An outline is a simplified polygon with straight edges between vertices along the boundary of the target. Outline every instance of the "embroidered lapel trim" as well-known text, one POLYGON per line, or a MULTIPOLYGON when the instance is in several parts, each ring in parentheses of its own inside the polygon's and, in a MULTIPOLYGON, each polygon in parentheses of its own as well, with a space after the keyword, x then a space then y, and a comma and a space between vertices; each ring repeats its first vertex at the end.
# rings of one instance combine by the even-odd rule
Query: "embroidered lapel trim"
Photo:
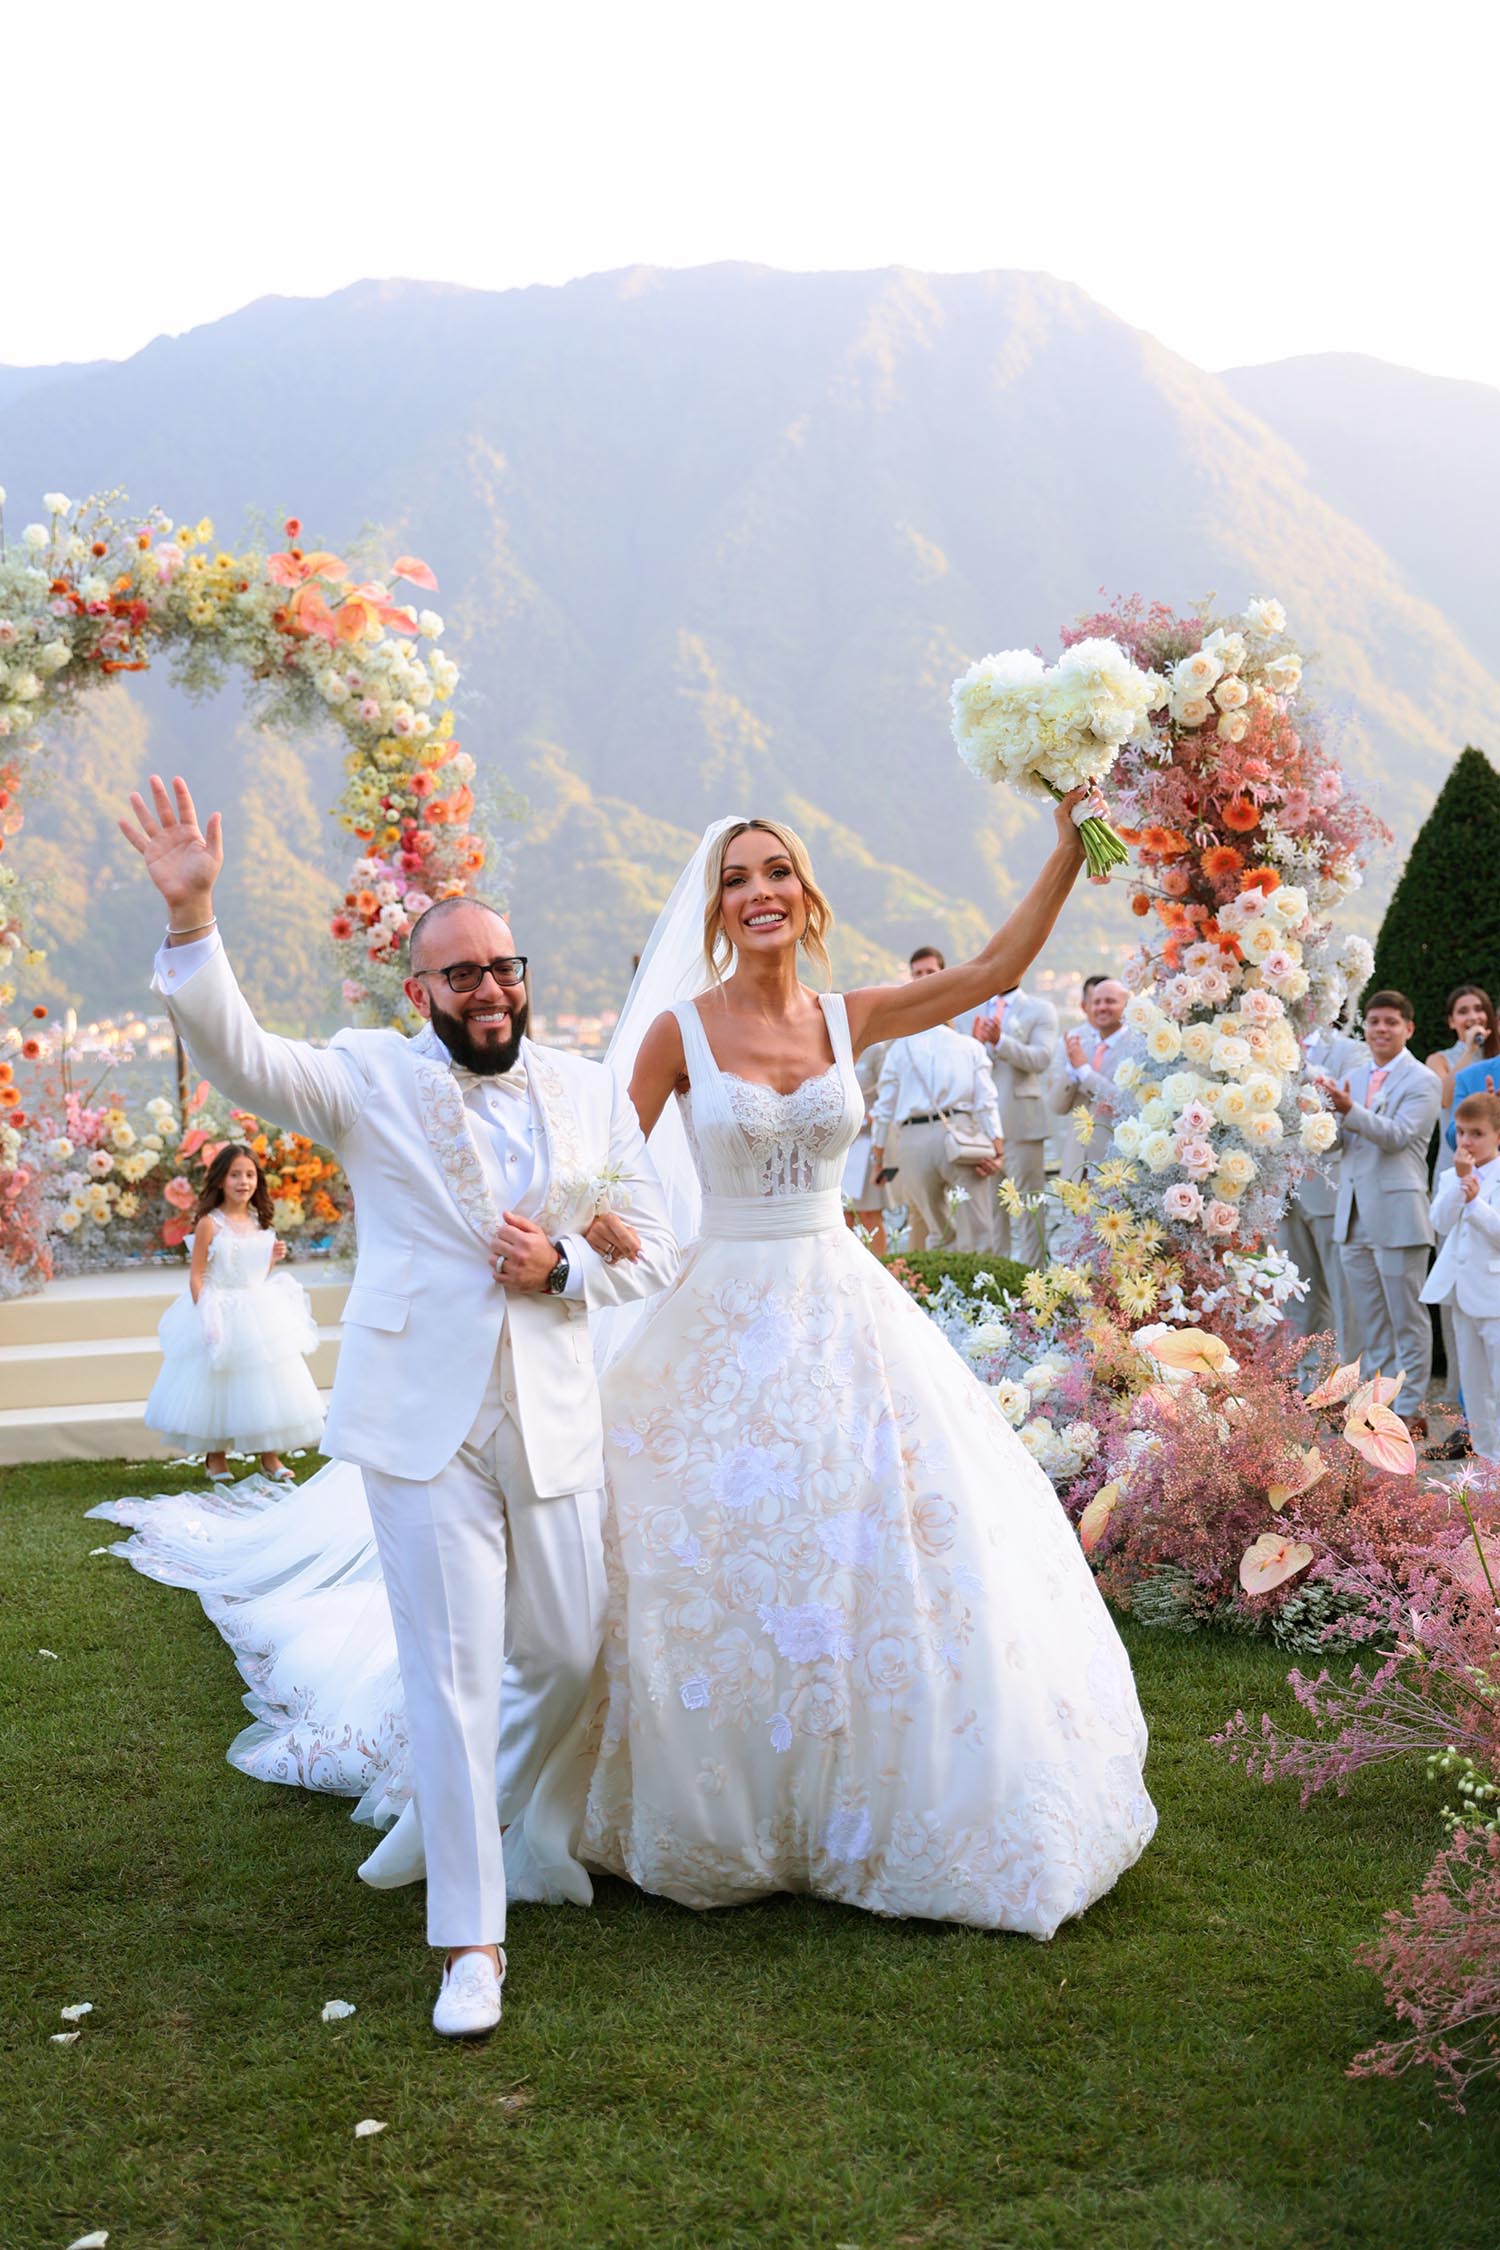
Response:
POLYGON ((421 1121, 444 1184, 462 1217, 488 1251, 501 1221, 473 1137, 469 1114, 453 1076, 446 1051, 429 1025, 407 1042, 413 1066, 421 1121))
POLYGON ((528 1081, 543 1126, 548 1164, 548 1179, 537 1222, 550 1234, 559 1224, 565 1210, 587 1192, 588 1177, 583 1160, 582 1137, 577 1112, 557 1067, 549 1055, 526 1040, 523 1045, 528 1081))

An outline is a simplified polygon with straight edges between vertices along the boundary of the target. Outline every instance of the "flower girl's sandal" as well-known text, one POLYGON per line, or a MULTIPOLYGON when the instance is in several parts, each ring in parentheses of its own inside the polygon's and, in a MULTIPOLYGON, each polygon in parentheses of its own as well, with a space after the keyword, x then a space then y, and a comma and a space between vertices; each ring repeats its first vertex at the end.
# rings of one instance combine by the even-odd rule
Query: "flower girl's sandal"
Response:
POLYGON ((262 1470, 262 1474, 273 1483, 287 1485, 296 1483, 295 1473, 288 1465, 282 1464, 274 1470, 262 1470))

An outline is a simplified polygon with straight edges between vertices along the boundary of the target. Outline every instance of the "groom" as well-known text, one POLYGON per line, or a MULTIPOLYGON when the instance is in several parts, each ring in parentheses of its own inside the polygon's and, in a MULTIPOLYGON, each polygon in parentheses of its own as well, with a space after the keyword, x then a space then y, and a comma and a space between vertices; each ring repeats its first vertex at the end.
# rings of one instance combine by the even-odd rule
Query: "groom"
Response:
POLYGON ((299 1130, 338 1153, 356 1200, 359 1242, 324 1450, 362 1468, 393 1618, 406 1703, 416 1814, 426 1861, 428 1940, 448 1953, 433 2023, 446 2036, 482 2034, 500 2020, 506 1895, 500 1824, 521 1817, 541 1763, 575 1717, 588 1685, 604 1625, 602 1420, 588 1330, 589 1309, 652 1293, 670 1281, 679 1255, 634 1112, 605 1067, 527 1040, 526 966, 501 915, 473 899, 449 898, 428 909, 411 932, 406 995, 425 1025, 421 1032, 342 1030, 326 1049, 263 1031, 239 990, 214 924, 213 887, 223 862, 219 814, 201 830, 187 785, 154 777, 122 826, 168 909, 154 981, 198 1067, 236 1104, 299 1130), (641 1248, 633 1259, 589 1247, 599 1179, 607 1170, 641 1248))

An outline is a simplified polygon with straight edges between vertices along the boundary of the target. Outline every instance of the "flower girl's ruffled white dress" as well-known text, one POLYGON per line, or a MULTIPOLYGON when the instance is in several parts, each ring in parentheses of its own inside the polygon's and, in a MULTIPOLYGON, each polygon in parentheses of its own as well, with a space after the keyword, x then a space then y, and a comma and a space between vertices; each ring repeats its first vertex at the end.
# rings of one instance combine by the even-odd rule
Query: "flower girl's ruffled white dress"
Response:
POLYGON ((181 1453, 224 1447, 255 1454, 316 1445, 324 1427, 321 1403, 307 1360, 318 1340, 305 1291, 289 1275, 270 1270, 277 1237, 270 1228, 235 1229, 216 1210, 204 1284, 196 1305, 188 1292, 170 1306, 158 1326, 164 1361, 145 1408, 145 1424, 181 1453))
MULTIPOLYGON (((1126 1656, 1053 1488, 941 1333, 844 1226, 838 1182, 863 1114, 842 999, 823 1001, 835 1062, 786 1096, 718 1071, 696 1008, 679 1009, 692 1087, 681 1103, 705 1194, 701 1235, 605 1376, 610 1606, 598 1696, 550 1763, 506 1860, 515 1895, 588 1897, 581 1866, 530 1857, 531 1840, 578 1837, 580 1859, 698 1908, 802 1890, 885 1912, 1048 1935, 1107 1891, 1150 1840, 1156 1818, 1142 1779, 1147 1737, 1126 1656)), ((230 1754, 249 1773, 363 1796, 355 1817, 389 1821, 407 1796, 399 1676, 357 1472, 335 1465, 289 1501, 245 1515, 232 1499, 113 1503, 99 1511, 140 1526, 127 1552, 149 1574, 196 1586, 237 1653, 256 1720, 230 1754)))

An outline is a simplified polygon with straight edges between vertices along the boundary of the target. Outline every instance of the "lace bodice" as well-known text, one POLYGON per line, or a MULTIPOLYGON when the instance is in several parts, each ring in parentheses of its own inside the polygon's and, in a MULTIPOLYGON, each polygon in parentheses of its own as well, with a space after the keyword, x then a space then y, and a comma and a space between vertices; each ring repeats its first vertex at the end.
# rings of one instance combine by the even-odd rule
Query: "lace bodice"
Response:
POLYGON ((216 1289, 235 1290, 255 1287, 266 1281, 276 1240, 273 1229, 257 1227, 254 1233, 242 1233, 229 1227, 220 1213, 214 1212, 214 1234, 209 1247, 207 1278, 216 1289))
POLYGON ((865 1105, 855 1074, 842 995, 819 995, 836 1060, 786 1094, 722 1071, 714 1060, 698 1009, 689 1002, 674 1010, 682 1029, 690 1090, 679 1099, 693 1160, 705 1194, 778 1199, 840 1188, 844 1156, 861 1128, 865 1105))

